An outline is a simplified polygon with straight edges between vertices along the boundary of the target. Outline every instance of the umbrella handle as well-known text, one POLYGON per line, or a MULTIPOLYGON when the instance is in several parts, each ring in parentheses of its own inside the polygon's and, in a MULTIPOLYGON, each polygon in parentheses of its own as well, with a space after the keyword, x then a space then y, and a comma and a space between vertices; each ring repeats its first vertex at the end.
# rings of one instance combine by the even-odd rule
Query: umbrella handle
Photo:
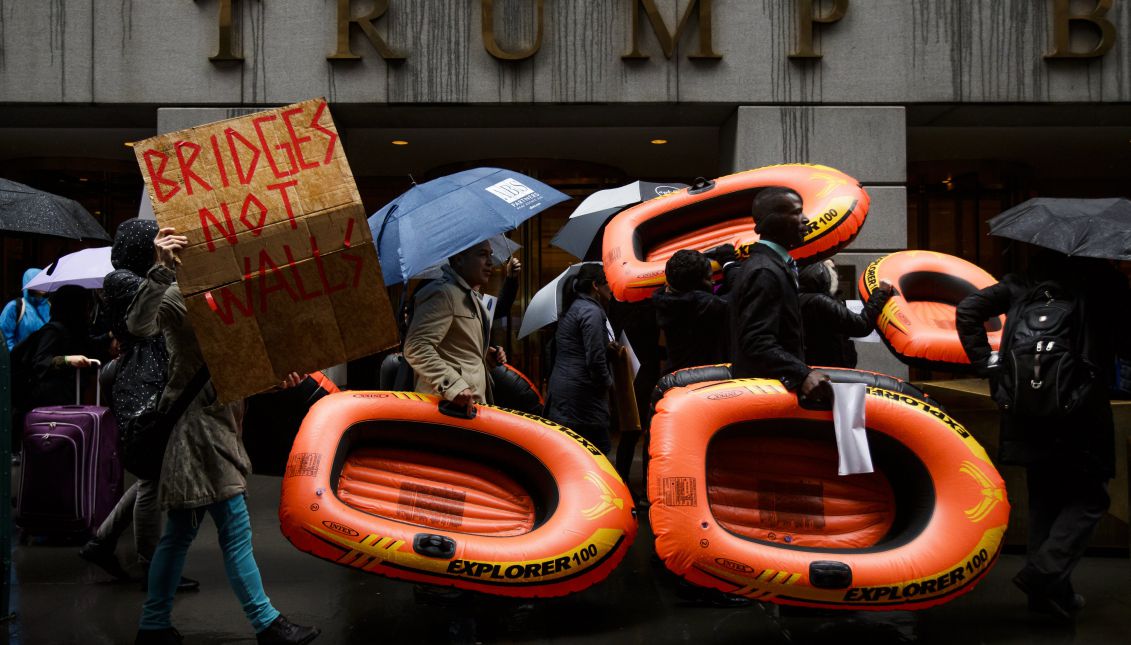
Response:
POLYGON ((375 241, 376 248, 379 249, 381 240, 387 224, 393 214, 397 209, 397 205, 395 204, 390 207, 388 212, 383 220, 375 241))

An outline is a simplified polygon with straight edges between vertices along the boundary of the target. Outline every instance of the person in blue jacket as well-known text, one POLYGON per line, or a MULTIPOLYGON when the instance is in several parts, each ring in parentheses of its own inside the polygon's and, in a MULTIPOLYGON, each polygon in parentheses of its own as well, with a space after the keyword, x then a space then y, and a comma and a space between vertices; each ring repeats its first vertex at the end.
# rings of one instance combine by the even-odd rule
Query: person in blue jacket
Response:
MULTIPOLYGON (((47 299, 41 292, 24 290, 21 297, 9 301, 0 313, 0 330, 3 334, 9 352, 20 342, 50 321, 50 307, 47 299)), ((25 271, 22 280, 22 288, 26 286, 41 270, 36 268, 30 268, 25 271)))

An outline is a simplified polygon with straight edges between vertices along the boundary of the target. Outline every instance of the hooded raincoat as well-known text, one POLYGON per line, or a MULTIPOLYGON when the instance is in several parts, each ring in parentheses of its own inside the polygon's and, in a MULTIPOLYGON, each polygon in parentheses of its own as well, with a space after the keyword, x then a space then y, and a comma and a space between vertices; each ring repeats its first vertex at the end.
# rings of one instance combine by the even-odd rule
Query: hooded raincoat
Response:
MULTIPOLYGON (((22 296, 7 303, 0 314, 0 329, 9 350, 50 321, 50 308, 47 298, 39 296, 31 296, 27 290, 23 289, 22 296)), ((30 268, 24 272, 21 285, 25 287, 42 269, 30 268)))
POLYGON ((103 288, 111 332, 119 342, 121 352, 111 391, 111 406, 120 425, 125 426, 145 412, 154 409, 159 401, 167 379, 168 359, 164 337, 160 335, 140 338, 129 332, 126 319, 129 307, 144 280, 144 276, 153 262, 153 240, 159 230, 156 221, 133 218, 123 222, 116 232, 111 253, 111 262, 115 270, 106 276, 103 288))
MULTIPOLYGON (((165 453, 161 473, 159 499, 163 510, 198 508, 229 499, 246 492, 246 478, 252 468, 240 436, 245 402, 220 403, 210 380, 194 398, 173 429, 165 453)), ((185 300, 175 282, 176 272, 161 264, 155 264, 148 272, 129 308, 127 322, 129 332, 141 338, 163 334, 169 354, 169 377, 158 408, 165 411, 177 400, 205 361, 187 313, 185 300)))

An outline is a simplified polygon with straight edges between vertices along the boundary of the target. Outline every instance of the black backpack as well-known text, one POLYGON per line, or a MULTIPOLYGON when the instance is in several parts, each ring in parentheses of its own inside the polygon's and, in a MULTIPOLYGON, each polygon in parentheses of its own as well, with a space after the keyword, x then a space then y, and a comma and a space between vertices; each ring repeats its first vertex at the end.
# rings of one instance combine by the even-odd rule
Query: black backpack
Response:
POLYGON ((1044 282, 1031 289, 1012 309, 1008 315, 1000 352, 1001 372, 995 383, 994 398, 1003 410, 1018 416, 1056 418, 1071 415, 1083 401, 1087 400, 1098 381, 1098 369, 1086 358, 1087 344, 1083 300, 1062 284, 1055 282, 1044 282))

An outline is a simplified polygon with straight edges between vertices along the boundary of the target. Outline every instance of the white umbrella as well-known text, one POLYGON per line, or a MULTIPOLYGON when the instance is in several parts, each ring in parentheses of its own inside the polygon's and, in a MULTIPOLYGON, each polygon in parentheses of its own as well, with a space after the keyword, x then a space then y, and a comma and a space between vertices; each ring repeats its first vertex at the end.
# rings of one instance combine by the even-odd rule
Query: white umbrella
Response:
POLYGON ((564 288, 567 282, 567 278, 574 275, 586 264, 594 264, 600 266, 601 262, 585 262, 572 265, 552 280, 533 295, 526 309, 518 335, 520 339, 558 320, 564 300, 564 288))
POLYGON ((52 292, 63 286, 74 285, 89 289, 97 289, 102 287, 105 276, 115 270, 110 259, 112 246, 86 249, 63 256, 43 270, 26 285, 26 289, 35 291, 52 292))

